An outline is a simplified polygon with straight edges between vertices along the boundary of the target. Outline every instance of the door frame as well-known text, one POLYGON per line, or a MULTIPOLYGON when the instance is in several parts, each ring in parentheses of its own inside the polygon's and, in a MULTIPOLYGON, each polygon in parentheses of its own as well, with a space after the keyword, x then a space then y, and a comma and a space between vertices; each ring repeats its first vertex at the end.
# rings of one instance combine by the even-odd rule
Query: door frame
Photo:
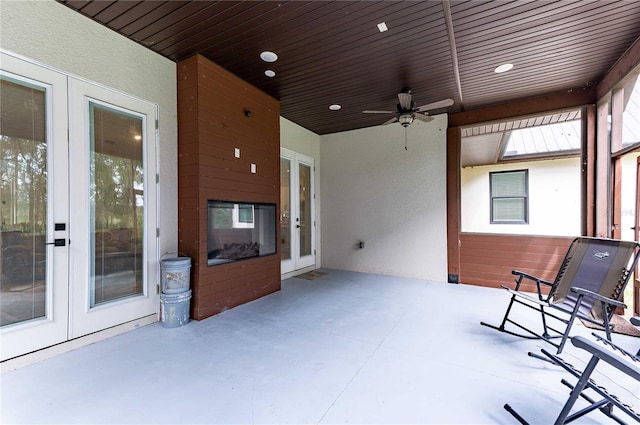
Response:
POLYGON ((284 274, 311 267, 316 266, 316 206, 315 177, 315 158, 285 148, 280 147, 280 157, 288 159, 291 165, 290 180, 290 194, 289 229, 291 237, 291 259, 281 261, 281 274, 284 274), (314 201, 310 203, 311 213, 311 248, 312 254, 304 257, 300 257, 300 230, 296 226, 296 218, 299 218, 300 212, 299 207, 300 203, 299 190, 299 164, 303 164, 310 167, 311 174, 310 178, 311 192, 311 199, 314 201))

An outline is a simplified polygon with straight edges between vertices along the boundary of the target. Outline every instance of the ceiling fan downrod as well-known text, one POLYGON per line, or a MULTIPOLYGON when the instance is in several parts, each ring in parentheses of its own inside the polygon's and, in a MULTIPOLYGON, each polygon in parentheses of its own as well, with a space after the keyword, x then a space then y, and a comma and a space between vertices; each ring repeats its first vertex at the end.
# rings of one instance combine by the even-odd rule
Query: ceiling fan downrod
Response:
POLYGON ((409 150, 407 148, 407 126, 404 126, 405 132, 405 151, 409 150))

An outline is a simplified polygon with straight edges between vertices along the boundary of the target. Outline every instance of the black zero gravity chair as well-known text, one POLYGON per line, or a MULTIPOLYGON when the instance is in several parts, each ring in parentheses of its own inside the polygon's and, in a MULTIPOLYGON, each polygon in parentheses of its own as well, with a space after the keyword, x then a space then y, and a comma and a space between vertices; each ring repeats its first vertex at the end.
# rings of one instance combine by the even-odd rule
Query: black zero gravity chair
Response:
POLYGON ((497 326, 481 322, 481 324, 519 337, 544 340, 557 348, 557 354, 561 353, 574 321, 578 318, 604 328, 607 339, 611 340, 611 330, 610 321, 617 307, 625 307, 621 300, 625 287, 640 256, 640 243, 600 238, 578 237, 572 241, 553 283, 549 282, 526 273, 515 270, 511 273, 517 276, 515 289, 502 285, 512 296, 501 324, 497 326), (515 303, 540 312, 542 332, 537 332, 513 320, 509 316, 515 303), (535 281, 537 293, 521 292, 520 287, 524 279, 535 281), (517 333, 505 328, 508 323, 527 333, 517 333), (554 320, 554 327, 558 322, 562 328, 558 329, 549 325, 550 318, 554 320), (552 338, 561 338, 558 343, 553 342, 552 338), (545 288, 549 288, 548 295, 545 295, 545 288))
MULTIPOLYGON (((573 376, 578 379, 574 386, 563 378, 562 383, 571 389, 570 395, 556 419, 554 424, 567 424, 597 409, 621 425, 627 423, 614 410, 614 406, 628 415, 640 424, 640 414, 633 410, 632 406, 624 403, 616 396, 612 394, 605 388, 596 383, 591 376, 600 360, 610 365, 640 383, 640 358, 625 351, 600 336, 594 334, 599 343, 590 340, 581 336, 574 337, 571 341, 574 346, 591 354, 590 359, 582 372, 559 357, 541 349, 542 353, 549 358, 551 362, 562 367, 573 376), (587 405, 570 414, 575 406, 581 407, 577 404, 578 398, 586 400, 587 405), (593 399, 596 395, 602 398, 593 399)), ((510 413, 522 424, 529 423, 507 403, 503 407, 510 413)))

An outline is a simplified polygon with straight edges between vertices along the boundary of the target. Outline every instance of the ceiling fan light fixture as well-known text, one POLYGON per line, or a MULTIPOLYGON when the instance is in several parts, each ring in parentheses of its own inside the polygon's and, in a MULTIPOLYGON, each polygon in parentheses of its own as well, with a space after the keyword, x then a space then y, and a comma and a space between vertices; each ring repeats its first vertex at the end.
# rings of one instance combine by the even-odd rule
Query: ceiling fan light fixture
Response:
POLYGON ((505 63, 501 65, 500 65, 494 69, 494 72, 500 74, 498 73, 503 73, 508 71, 512 69, 515 66, 511 63, 505 63))
POLYGON ((405 113, 400 115, 399 114, 398 121, 403 127, 406 127, 410 125, 414 120, 414 115, 411 113, 405 113))
POLYGON ((264 51, 260 53, 260 57, 263 61, 271 63, 277 61, 278 57, 274 52, 268 51, 264 51))
POLYGON ((400 123, 405 129, 417 119, 423 122, 431 122, 434 118, 429 115, 429 111, 448 107, 454 104, 453 99, 444 99, 421 106, 417 106, 412 99, 411 89, 405 88, 398 93, 398 103, 395 111, 389 110, 364 110, 363 113, 370 114, 394 114, 396 116, 381 125, 388 125, 394 123, 400 123))

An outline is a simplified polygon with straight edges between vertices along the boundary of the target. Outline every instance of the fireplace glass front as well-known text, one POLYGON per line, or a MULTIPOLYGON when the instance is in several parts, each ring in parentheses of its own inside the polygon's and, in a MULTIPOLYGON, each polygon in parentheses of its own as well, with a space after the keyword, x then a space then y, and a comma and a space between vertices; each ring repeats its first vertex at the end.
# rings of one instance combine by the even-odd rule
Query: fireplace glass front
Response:
POLYGON ((228 263, 239 260, 276 254, 276 205, 260 203, 238 203, 226 201, 210 200, 208 204, 208 237, 207 248, 209 266, 228 263))

